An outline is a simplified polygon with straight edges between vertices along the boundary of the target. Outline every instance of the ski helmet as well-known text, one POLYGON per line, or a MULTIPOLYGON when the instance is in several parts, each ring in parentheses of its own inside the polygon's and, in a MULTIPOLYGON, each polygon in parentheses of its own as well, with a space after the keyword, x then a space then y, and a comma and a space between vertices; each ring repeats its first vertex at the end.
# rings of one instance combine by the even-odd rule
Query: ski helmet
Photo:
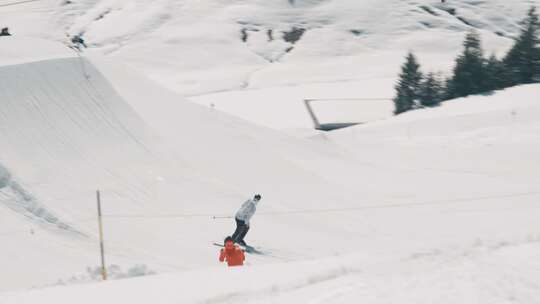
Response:
POLYGON ((262 200, 260 199, 262 198, 260 194, 256 194, 254 197, 254 199, 258 200, 262 200))

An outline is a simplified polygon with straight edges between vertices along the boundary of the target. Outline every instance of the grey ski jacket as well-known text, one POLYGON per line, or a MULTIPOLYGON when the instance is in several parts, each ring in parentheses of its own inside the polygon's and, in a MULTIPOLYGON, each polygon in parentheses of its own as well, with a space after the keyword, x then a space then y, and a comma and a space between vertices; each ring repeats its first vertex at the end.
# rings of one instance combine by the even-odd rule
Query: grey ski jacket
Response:
POLYGON ((249 225, 249 221, 256 211, 256 209, 258 202, 253 199, 250 199, 245 202, 244 202, 240 208, 237 212, 235 216, 236 219, 244 221, 247 225, 249 225))

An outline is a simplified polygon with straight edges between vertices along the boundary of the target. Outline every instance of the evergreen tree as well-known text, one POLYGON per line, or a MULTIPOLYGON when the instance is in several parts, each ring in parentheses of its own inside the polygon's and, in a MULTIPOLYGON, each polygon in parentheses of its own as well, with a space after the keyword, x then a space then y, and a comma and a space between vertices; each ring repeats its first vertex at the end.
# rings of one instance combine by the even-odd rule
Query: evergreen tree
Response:
POLYGON ((443 86, 442 101, 444 101, 452 99, 453 94, 454 90, 452 80, 453 77, 446 77, 443 82, 444 85, 443 86))
POLYGON ((508 71, 505 64, 496 57, 495 54, 492 54, 486 63, 485 69, 486 77, 485 86, 486 84, 486 91, 492 91, 502 89, 508 87, 511 76, 508 71))
POLYGON ((442 101, 444 96, 444 86, 442 82, 434 73, 430 72, 421 83, 419 93, 420 104, 423 106, 428 107, 438 106, 442 101))
POLYGON ((485 60, 483 56, 483 52, 479 34, 475 31, 468 33, 463 44, 464 48, 463 52, 456 60, 456 64, 453 71, 453 76, 449 85, 449 98, 455 98, 461 97, 484 92, 488 89, 485 82, 486 75, 485 70, 485 60))
POLYGON ((399 76, 399 81, 395 87, 396 91, 396 95, 393 100, 395 106, 395 110, 394 112, 396 115, 410 110, 415 108, 416 103, 419 99, 419 90, 422 79, 422 75, 420 71, 420 66, 416 58, 413 53, 409 53, 406 58, 406 62, 402 65, 402 70, 399 76))
POLYGON ((540 21, 535 7, 531 7, 526 17, 521 23, 522 28, 519 36, 516 40, 513 46, 507 55, 504 60, 505 65, 508 67, 512 77, 509 80, 509 86, 519 84, 538 82, 540 81, 540 21))

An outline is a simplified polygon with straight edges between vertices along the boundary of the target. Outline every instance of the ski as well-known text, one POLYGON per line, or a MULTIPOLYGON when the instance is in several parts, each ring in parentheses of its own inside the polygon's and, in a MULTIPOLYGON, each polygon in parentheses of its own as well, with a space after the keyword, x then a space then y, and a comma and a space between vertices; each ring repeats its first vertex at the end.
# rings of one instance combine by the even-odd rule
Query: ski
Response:
MULTIPOLYGON (((253 254, 264 255, 266 254, 253 246, 246 245, 248 246, 243 246, 239 244, 237 244, 239 247, 247 253, 253 254)), ((224 245, 219 243, 214 242, 213 245, 223 248, 224 248, 224 245)))

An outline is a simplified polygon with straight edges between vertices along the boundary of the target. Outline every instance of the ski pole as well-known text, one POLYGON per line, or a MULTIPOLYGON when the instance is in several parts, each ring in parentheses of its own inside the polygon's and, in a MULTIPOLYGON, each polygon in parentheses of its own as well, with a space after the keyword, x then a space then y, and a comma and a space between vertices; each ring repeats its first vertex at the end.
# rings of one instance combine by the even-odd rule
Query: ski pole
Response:
POLYGON ((234 217, 231 216, 212 216, 212 219, 230 219, 234 217))

